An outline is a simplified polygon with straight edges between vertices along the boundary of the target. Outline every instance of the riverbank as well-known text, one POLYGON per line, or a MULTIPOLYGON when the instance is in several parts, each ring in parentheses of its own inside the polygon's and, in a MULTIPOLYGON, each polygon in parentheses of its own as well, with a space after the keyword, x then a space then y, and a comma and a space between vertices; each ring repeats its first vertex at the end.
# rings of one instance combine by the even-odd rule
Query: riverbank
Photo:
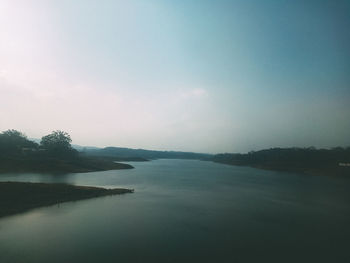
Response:
POLYGON ((102 196, 132 193, 134 190, 120 188, 112 189, 108 189, 95 187, 77 186, 65 184, 30 183, 18 182, 0 182, 0 217, 11 215, 27 211, 34 208, 58 204, 63 202, 74 201, 98 197, 102 196))
POLYGON ((307 167, 298 165, 284 164, 283 163, 277 164, 251 164, 247 163, 218 161, 212 161, 216 163, 231 165, 236 166, 243 166, 266 170, 286 172, 297 173, 308 175, 317 176, 346 176, 350 177, 350 171, 349 167, 335 166, 325 166, 321 165, 320 167, 307 167))
POLYGON ((30 157, 32 158, 27 157, 25 158, 0 158, 0 173, 23 172, 33 172, 56 173, 80 173, 100 171, 123 169, 130 169, 135 168, 129 164, 117 163, 112 160, 108 158, 104 158, 98 157, 94 158, 86 157, 78 157, 70 159, 44 158, 30 157))
POLYGON ((218 154, 213 157, 212 161, 225 164, 240 166, 246 166, 268 170, 292 172, 301 173, 311 175, 342 176, 350 176, 350 166, 345 165, 350 162, 350 147, 346 148, 337 147, 330 149, 316 149, 312 147, 308 148, 297 148, 272 148, 244 154, 218 154))

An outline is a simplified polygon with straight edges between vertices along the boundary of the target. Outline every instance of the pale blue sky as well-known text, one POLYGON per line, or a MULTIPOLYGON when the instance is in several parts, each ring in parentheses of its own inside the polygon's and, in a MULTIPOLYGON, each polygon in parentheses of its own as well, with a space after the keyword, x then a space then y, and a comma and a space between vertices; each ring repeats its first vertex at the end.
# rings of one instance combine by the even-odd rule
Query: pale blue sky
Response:
POLYGON ((208 152, 243 152, 272 147, 308 146, 325 147, 350 146, 350 5, 350 1, 252 0, 225 1, 193 0, 180 1, 152 0, 109 1, 105 0, 0 0, 0 131, 12 128, 23 131, 30 137, 40 137, 55 129, 69 131, 75 144, 102 146, 120 146, 138 148, 208 152))

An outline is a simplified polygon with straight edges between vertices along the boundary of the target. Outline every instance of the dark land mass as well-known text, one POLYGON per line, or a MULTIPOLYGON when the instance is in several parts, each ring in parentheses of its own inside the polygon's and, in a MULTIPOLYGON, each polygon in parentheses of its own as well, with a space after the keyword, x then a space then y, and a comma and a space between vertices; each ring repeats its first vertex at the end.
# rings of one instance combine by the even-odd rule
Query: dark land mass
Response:
POLYGON ((29 140, 24 134, 16 130, 8 130, 0 133, 0 172, 43 172, 66 173, 77 173, 84 172, 101 171, 117 169, 128 169, 133 168, 131 165, 118 163, 109 158, 86 157, 71 146, 71 139, 68 133, 58 130, 41 138, 40 144, 34 141, 29 140))
POLYGON ((109 156, 95 155, 97 156, 91 155, 87 155, 84 153, 80 153, 82 157, 83 156, 84 156, 88 158, 107 160, 115 162, 146 162, 151 160, 145 158, 139 157, 123 157, 113 156, 109 156))
POLYGON ((214 162, 240 166, 248 166, 261 169, 285 171, 302 173, 312 175, 343 176, 350 176, 350 166, 348 166, 350 162, 350 148, 343 148, 339 147, 331 149, 317 149, 310 147, 312 148, 275 148, 252 152, 245 154, 217 154, 212 159, 214 162))
POLYGON ((132 193, 134 190, 121 188, 115 189, 107 189, 94 187, 76 186, 65 184, 28 183, 16 182, 0 182, 0 217, 6 216, 26 211, 34 208, 52 205, 64 202, 93 198, 102 196, 113 195, 128 193, 132 193))
POLYGON ((18 157, 6 157, 0 158, 0 173, 9 172, 46 172, 69 173, 77 173, 99 171, 111 170, 120 169, 131 169, 134 167, 128 164, 117 163, 110 159, 98 158, 79 157, 66 159, 49 157, 25 156, 20 156, 18 157))
POLYGON ((139 161, 143 160, 143 161, 155 159, 191 159, 208 160, 214 156, 210 154, 196 153, 190 152, 168 151, 159 151, 140 149, 134 149, 118 147, 108 147, 100 149, 91 149, 91 148, 83 150, 83 153, 87 156, 97 156, 114 157, 119 158, 116 160, 125 161, 139 161))
POLYGON ((0 133, 0 172, 47 172, 72 173, 98 171, 117 169, 127 169, 134 168, 128 164, 115 163, 118 161, 146 161, 154 159, 192 159, 210 161, 233 165, 249 166, 263 169, 287 171, 317 175, 339 175, 350 176, 350 147, 345 148, 339 147, 328 149, 315 149, 314 147, 304 148, 275 148, 251 152, 244 154, 234 153, 219 154, 215 155, 189 152, 167 151, 160 151, 114 147, 99 148, 89 147, 81 147, 83 150, 79 152, 72 147, 69 134, 59 130, 45 136, 41 139, 40 144, 34 141, 28 140, 24 134, 15 130, 8 130, 0 133))

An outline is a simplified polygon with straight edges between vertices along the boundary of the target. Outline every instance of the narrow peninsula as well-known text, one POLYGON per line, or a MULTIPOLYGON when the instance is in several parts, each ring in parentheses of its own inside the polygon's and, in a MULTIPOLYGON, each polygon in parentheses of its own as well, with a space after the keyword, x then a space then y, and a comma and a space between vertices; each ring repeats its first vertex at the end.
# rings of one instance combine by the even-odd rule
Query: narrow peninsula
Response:
POLYGON ((43 173, 81 173, 90 172, 111 170, 126 169, 130 169, 135 168, 128 164, 118 163, 108 159, 95 157, 84 157, 78 156, 74 158, 69 158, 69 159, 40 156, 39 158, 36 156, 26 156, 24 157, 21 156, 17 157, 6 157, 0 158, 0 173, 36 172, 43 173))
POLYGON ((86 156, 72 147, 70 135, 63 131, 53 131, 52 133, 42 137, 40 144, 28 139, 24 134, 16 130, 8 130, 0 133, 0 173, 23 172, 58 173, 76 173, 100 171, 120 169, 130 169, 134 167, 128 164, 116 163, 113 159, 101 156, 86 156))
POLYGON ((31 183, 17 182, 0 182, 0 217, 7 216, 27 211, 34 208, 53 205, 65 202, 81 200, 110 195, 115 195, 129 193, 131 193, 135 190, 122 188, 108 189, 95 187, 79 186, 64 184, 31 183))

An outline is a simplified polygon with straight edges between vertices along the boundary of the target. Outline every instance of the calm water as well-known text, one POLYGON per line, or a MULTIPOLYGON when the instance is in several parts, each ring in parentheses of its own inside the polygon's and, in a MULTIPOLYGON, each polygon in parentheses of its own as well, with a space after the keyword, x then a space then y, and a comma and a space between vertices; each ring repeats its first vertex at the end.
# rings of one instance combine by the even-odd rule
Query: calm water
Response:
POLYGON ((111 187, 126 187, 135 189, 135 193, 66 203, 60 205, 36 209, 26 213, 0 219, 0 263, 31 262, 209 262, 350 262, 350 179, 306 176, 223 165, 208 162, 179 160, 159 160, 144 163, 131 163, 136 169, 130 170, 61 175, 18 174, 14 175, 0 175, 0 181, 63 182, 72 184, 111 187))

